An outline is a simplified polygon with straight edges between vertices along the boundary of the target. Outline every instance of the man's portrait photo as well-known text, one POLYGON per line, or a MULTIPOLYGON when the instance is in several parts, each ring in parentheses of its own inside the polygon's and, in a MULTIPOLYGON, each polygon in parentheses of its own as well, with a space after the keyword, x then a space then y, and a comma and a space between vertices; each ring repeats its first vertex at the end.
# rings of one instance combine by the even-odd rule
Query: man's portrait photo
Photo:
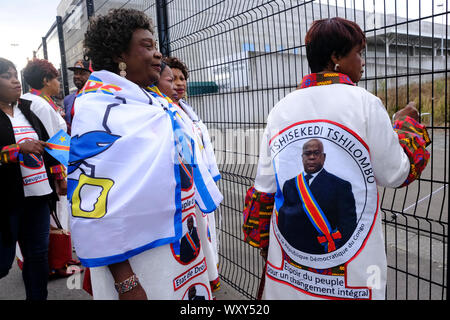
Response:
POLYGON ((194 300, 192 301, 199 300, 206 300, 205 296, 201 295, 198 295, 197 292, 196 286, 194 285, 195 286, 191 286, 188 291, 188 300, 194 300))
POLYGON ((194 260, 198 256, 200 248, 200 241, 197 233, 197 229, 194 224, 194 219, 192 215, 187 218, 187 231, 181 239, 180 246, 180 261, 184 263, 188 263, 194 260))
MULTIPOLYGON (((324 167, 326 159, 323 143, 318 139, 311 139, 303 144, 301 158, 303 169, 296 177, 286 180, 282 188, 284 201, 278 212, 278 227, 283 236, 292 247, 300 251, 311 254, 323 254, 331 252, 341 247, 352 236, 357 224, 357 218, 354 195, 353 195, 351 183, 328 172, 324 167)), ((339 161, 339 159, 327 160, 330 161, 339 161)))

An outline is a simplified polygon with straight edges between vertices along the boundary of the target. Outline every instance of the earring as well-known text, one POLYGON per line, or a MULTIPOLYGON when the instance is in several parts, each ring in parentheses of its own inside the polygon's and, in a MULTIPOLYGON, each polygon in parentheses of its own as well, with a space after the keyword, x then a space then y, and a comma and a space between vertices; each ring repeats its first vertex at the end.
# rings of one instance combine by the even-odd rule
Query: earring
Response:
POLYGON ((340 64, 335 64, 334 71, 338 71, 339 65, 340 64))
POLYGON ((119 73, 121 77, 126 77, 127 74, 126 71, 125 72, 127 66, 125 62, 121 62, 120 61, 119 66, 120 73, 119 73))

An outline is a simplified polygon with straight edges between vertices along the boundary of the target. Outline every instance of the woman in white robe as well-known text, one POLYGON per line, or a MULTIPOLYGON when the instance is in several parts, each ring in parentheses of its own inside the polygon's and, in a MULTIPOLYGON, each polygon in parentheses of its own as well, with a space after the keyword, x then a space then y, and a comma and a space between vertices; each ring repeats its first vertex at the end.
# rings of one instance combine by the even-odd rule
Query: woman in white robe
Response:
MULTIPOLYGON (((173 93, 171 97, 176 106, 183 110, 179 113, 184 115, 185 122, 190 123, 199 145, 202 157, 207 166, 209 171, 216 182, 221 178, 210 136, 206 126, 196 113, 191 105, 186 101, 187 93, 187 81, 189 77, 188 67, 177 57, 165 57, 164 59, 171 71, 173 80, 173 93)), ((204 251, 209 267, 210 265, 209 274, 212 291, 216 291, 220 289, 220 281, 218 271, 219 257, 218 252, 219 248, 218 243, 218 237, 216 225, 216 219, 220 222, 220 211, 212 212, 206 215, 197 209, 197 214, 203 216, 203 227, 200 233, 206 244, 204 251)))
POLYGON ((340 18, 333 18, 314 21, 305 38, 308 62, 313 73, 304 77, 299 88, 278 102, 270 112, 262 141, 258 168, 254 185, 248 191, 245 202, 243 230, 246 242, 261 249, 267 258, 263 299, 385 299, 387 265, 378 199, 377 186, 399 187, 409 184, 419 176, 428 161, 429 155, 425 148, 430 142, 425 127, 418 123, 418 111, 410 105, 396 113, 394 129, 386 110, 379 99, 364 89, 356 86, 362 75, 365 61, 362 56, 366 42, 364 34, 356 23, 340 18))
POLYGON ((182 122, 179 115, 167 101, 158 100, 154 92, 147 88, 159 79, 162 56, 158 51, 151 21, 144 13, 131 9, 113 9, 106 15, 97 17, 91 21, 85 36, 86 55, 91 59, 94 71, 76 101, 72 130, 69 164, 68 196, 72 215, 71 222, 72 234, 78 256, 83 264, 89 268, 94 299, 189 299, 189 291, 195 291, 206 299, 212 299, 207 273, 208 268, 201 247, 193 233, 198 223, 195 218, 195 203, 199 203, 203 211, 207 212, 215 209, 223 198, 200 158, 197 162, 194 155, 198 152, 198 146, 182 122), (183 259, 189 253, 191 258, 183 259))

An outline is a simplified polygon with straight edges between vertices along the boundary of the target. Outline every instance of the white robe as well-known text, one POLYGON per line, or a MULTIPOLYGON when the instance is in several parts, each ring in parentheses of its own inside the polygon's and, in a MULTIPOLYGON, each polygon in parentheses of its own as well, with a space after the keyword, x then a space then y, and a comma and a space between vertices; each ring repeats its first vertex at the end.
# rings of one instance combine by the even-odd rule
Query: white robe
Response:
POLYGON ((257 191, 268 193, 276 193, 274 209, 271 221, 266 278, 263 299, 385 299, 385 293, 387 266, 381 223, 381 214, 378 201, 377 186, 398 187, 405 181, 410 169, 410 163, 399 142, 388 115, 380 100, 363 88, 344 84, 332 84, 301 89, 291 93, 277 103, 269 115, 261 146, 258 168, 254 186, 257 191), (355 199, 358 223, 349 241, 335 251, 322 254, 313 254, 297 250, 287 243, 277 226, 277 210, 281 207, 283 199, 282 189, 285 181, 303 173, 302 154, 302 145, 311 138, 316 138, 322 141, 326 155, 324 169, 350 182, 355 199), (320 269, 333 268, 333 274, 324 275, 307 268, 320 269), (288 263, 283 257, 283 252, 287 253, 293 263, 288 263))
MULTIPOLYGON (((75 102, 75 115, 72 126, 72 142, 99 133, 115 135, 117 139, 101 153, 84 159, 82 169, 99 181, 107 178, 114 182, 114 188, 110 188, 104 207, 99 207, 94 198, 89 199, 88 194, 78 193, 87 200, 71 200, 72 208, 72 233, 76 249, 81 261, 90 267, 92 288, 94 299, 117 299, 118 295, 114 287, 114 280, 107 265, 127 259, 145 291, 149 299, 188 299, 190 289, 195 287, 197 295, 209 300, 213 298, 209 284, 208 267, 201 242, 193 258, 185 263, 181 258, 181 242, 188 229, 187 224, 189 217, 194 217, 194 227, 201 227, 201 222, 195 211, 196 203, 206 211, 215 210, 222 197, 203 163, 197 163, 200 173, 205 180, 200 181, 194 180, 192 186, 178 194, 177 172, 173 170, 173 157, 179 154, 178 144, 174 145, 171 118, 166 111, 168 105, 160 102, 149 93, 129 81, 109 72, 93 72, 82 94, 75 102), (97 207, 106 210, 104 215, 89 219, 91 210, 83 209, 84 201, 91 201, 96 212, 97 207), (197 182, 211 192, 212 206, 196 188, 197 182), (95 167, 95 172, 87 170, 95 167)), ((69 174, 80 185, 83 172, 77 173, 78 169, 69 174)), ((71 143, 71 167, 75 164, 76 150, 71 143)), ((89 144, 89 139, 78 146, 81 153, 89 144)), ((193 145, 197 155, 199 146, 193 145)), ((75 189, 73 196, 78 196, 75 189)))
MULTIPOLYGON (((197 206, 196 211, 199 223, 199 233, 200 239, 203 245, 203 250, 208 266, 208 270, 209 280, 212 282, 219 280, 218 264, 219 262, 215 212, 211 212, 207 214, 203 213, 197 206)), ((195 136, 198 143, 201 155, 208 168, 208 169, 215 181, 220 180, 220 173, 218 169, 214 152, 210 139, 207 128, 199 118, 190 105, 182 101, 180 104, 182 108, 181 114, 184 120, 192 129, 192 134, 195 136)))

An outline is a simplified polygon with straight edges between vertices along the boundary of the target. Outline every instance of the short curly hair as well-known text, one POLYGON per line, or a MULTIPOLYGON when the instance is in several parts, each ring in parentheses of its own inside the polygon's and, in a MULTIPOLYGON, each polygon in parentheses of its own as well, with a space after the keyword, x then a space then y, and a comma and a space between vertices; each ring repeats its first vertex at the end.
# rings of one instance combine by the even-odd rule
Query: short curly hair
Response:
POLYGON ((31 88, 39 90, 44 87, 44 77, 49 81, 59 76, 58 70, 48 60, 42 59, 34 58, 29 61, 23 71, 23 76, 27 84, 31 86, 31 88))
POLYGON ((108 14, 97 16, 91 20, 88 28, 85 34, 84 45, 84 58, 92 61, 92 66, 94 70, 105 70, 116 73, 119 73, 118 63, 113 60, 129 49, 129 45, 135 30, 140 29, 147 29, 154 35, 153 25, 152 20, 143 12, 133 9, 120 8, 122 9, 113 9, 109 10, 108 14))
POLYGON ((171 68, 175 68, 180 69, 184 76, 186 80, 188 79, 189 75, 189 70, 185 64, 179 59, 176 57, 166 57, 162 60, 171 68))

